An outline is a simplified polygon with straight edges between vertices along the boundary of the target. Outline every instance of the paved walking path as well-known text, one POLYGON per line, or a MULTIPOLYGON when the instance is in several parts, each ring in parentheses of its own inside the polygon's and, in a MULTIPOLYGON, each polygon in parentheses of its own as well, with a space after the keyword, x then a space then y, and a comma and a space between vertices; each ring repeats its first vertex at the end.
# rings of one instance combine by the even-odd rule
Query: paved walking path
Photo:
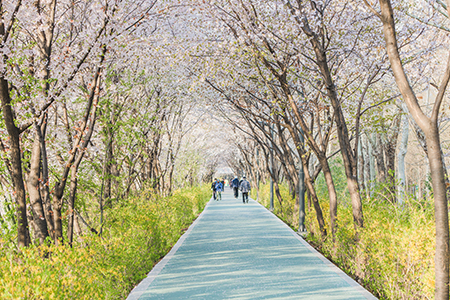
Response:
POLYGON ((235 199, 228 187, 221 201, 210 201, 204 211, 168 254, 131 293, 127 299, 277 299, 376 299, 343 272, 330 263, 280 220, 258 203, 252 200, 247 204, 243 204, 241 199, 235 199))

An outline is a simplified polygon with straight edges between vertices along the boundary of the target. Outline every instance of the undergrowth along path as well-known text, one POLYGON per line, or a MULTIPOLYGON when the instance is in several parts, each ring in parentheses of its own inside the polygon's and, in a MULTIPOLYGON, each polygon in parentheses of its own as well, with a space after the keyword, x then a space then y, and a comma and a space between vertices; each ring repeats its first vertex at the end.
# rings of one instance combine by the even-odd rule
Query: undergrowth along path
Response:
POLYGON ((375 297, 321 255, 284 223, 258 203, 252 200, 245 204, 240 199, 234 199, 232 192, 228 190, 222 194, 222 201, 210 201, 200 216, 180 239, 170 252, 128 296, 127 300, 144 299, 320 299, 376 299, 375 297))

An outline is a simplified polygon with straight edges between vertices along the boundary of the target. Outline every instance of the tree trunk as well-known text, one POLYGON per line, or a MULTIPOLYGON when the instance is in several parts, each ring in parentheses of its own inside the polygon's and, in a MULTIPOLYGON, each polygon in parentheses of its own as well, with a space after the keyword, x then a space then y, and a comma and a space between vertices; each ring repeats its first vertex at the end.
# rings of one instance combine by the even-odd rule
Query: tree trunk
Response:
POLYGON ((437 124, 428 130, 429 132, 425 131, 427 141, 429 156, 428 156, 432 181, 433 193, 434 194, 436 233, 436 245, 435 264, 436 276, 435 299, 449 299, 449 234, 448 207, 445 180, 440 146, 441 146, 437 124))
POLYGON ((383 184, 386 182, 386 173, 384 156, 383 149, 383 144, 380 133, 376 133, 374 136, 375 138, 373 148, 373 154, 376 160, 377 170, 377 182, 383 184))
POLYGON ((68 241, 69 246, 72 247, 73 241, 74 226, 75 212, 75 201, 77 189, 77 171, 75 167, 76 166, 72 166, 71 171, 71 178, 69 187, 70 191, 69 195, 68 208, 69 212, 68 217, 68 227, 67 231, 68 241))
POLYGON ((325 238, 327 234, 327 230, 326 229, 322 211, 320 205, 314 186, 313 181, 310 175, 307 162, 302 160, 302 164, 304 169, 305 179, 305 183, 308 189, 308 202, 310 202, 311 201, 314 207, 316 213, 316 217, 318 222, 322 237, 323 238, 325 238))
POLYGON ((170 158, 170 163, 168 175, 168 179, 167 194, 170 195, 172 194, 173 184, 173 176, 175 164, 175 158, 172 152, 171 151, 170 158))
POLYGON ((108 141, 106 147, 103 176, 104 178, 104 186, 103 199, 105 199, 105 206, 112 204, 110 199, 111 197, 112 176, 113 152, 113 134, 110 127, 111 125, 109 121, 107 125, 108 127, 107 131, 108 135, 108 141))
POLYGON ((54 241, 54 229, 53 214, 50 196, 49 185, 48 164, 48 160, 45 140, 44 138, 46 134, 47 124, 48 118, 48 114, 44 113, 41 127, 38 131, 39 138, 40 142, 41 156, 41 177, 40 186, 41 196, 44 207, 44 212, 48 230, 50 236, 54 241))
POLYGON ((55 233, 54 234, 54 243, 57 245, 61 243, 63 243, 63 237, 62 214, 61 212, 62 208, 62 200, 65 184, 65 180, 63 184, 59 182, 58 181, 55 185, 54 191, 52 199, 53 201, 52 205, 53 209, 53 220, 55 233))
POLYGON ((107 154, 105 176, 105 185, 104 198, 109 204, 111 196, 112 176, 112 172, 111 172, 113 152, 112 151, 112 143, 110 142, 107 149, 107 154))
MULTIPOLYGON (((39 179, 40 171, 41 153, 39 136, 36 132, 31 155, 30 165, 30 169, 29 173, 27 177, 27 186, 33 213, 33 217, 35 228, 35 237, 38 241, 41 246, 49 235, 43 205, 40 191, 39 190, 39 179)), ((39 125, 35 124, 36 128, 39 125)))
POLYGON ((397 146, 398 136, 401 117, 397 116, 393 123, 392 127, 389 131, 391 133, 386 133, 388 137, 384 145, 386 161, 387 176, 388 190, 389 192, 388 197, 392 203, 396 203, 396 185, 395 164, 396 150, 397 146))
MULTIPOLYGON (((26 206, 25 190, 22 169, 22 161, 20 143, 20 131, 14 122, 15 119, 12 110, 10 97, 8 88, 8 84, 3 75, 0 78, 0 93, 3 113, 3 117, 9 137, 10 147, 11 166, 13 172, 12 176, 15 196, 17 207, 17 211, 16 215, 17 219, 17 242, 19 247, 28 247, 30 238, 29 236, 26 206)), ((4 57, 3 60, 5 62, 4 57)))
POLYGON ((357 167, 356 158, 352 156, 351 152, 352 152, 347 128, 342 110, 340 105, 340 101, 338 100, 334 84, 331 79, 331 74, 328 69, 327 64, 325 70, 329 78, 330 84, 326 84, 329 91, 329 97, 334 109, 339 142, 345 171, 347 179, 347 185, 351 200, 352 206, 353 217, 355 228, 359 227, 363 227, 363 214, 359 188, 356 175, 357 175, 357 167))
POLYGON ((406 157, 408 143, 409 131, 409 126, 408 117, 405 115, 403 115, 402 120, 402 133, 399 152, 398 155, 398 177, 399 181, 398 190, 398 203, 401 204, 404 202, 406 195, 405 189, 406 183, 405 156, 406 157))
POLYGON ((387 179, 389 194, 389 198, 393 203, 397 201, 395 196, 396 192, 396 187, 395 164, 396 149, 397 139, 397 134, 391 141, 385 144, 386 163, 387 171, 387 179))
MULTIPOLYGON (((105 205, 110 204, 112 181, 113 173, 112 175, 114 153, 113 152, 114 135, 114 131, 113 127, 118 117, 119 112, 116 108, 116 104, 112 104, 114 109, 110 112, 108 108, 108 120, 106 123, 106 130, 107 140, 105 158, 105 163, 104 178, 105 182, 104 191, 104 199, 106 200, 105 205)), ((115 101, 118 101, 117 96, 115 101)))
POLYGON ((284 213, 283 204, 283 200, 280 191, 279 187, 278 180, 274 180, 274 190, 278 200, 280 207, 281 212, 284 217, 286 217, 284 213))
POLYGON ((368 136, 367 141, 369 161, 369 165, 370 185, 370 197, 372 197, 374 196, 374 192, 376 176, 376 172, 375 168, 376 164, 376 160, 374 155, 373 146, 368 136))
POLYGON ((329 195, 330 205, 329 209, 330 211, 330 225, 333 238, 333 242, 335 239, 336 228, 337 208, 337 196, 334 183, 330 169, 326 157, 318 157, 318 159, 322 167, 322 171, 324 175, 329 195))
POLYGON ((365 179, 365 174, 364 169, 365 163, 364 159, 362 143, 361 139, 359 139, 358 156, 359 161, 358 166, 358 171, 359 183, 362 191, 366 190, 365 179))
POLYGON ((370 170, 370 153, 367 138, 365 138, 361 141, 363 141, 362 146, 362 153, 364 157, 364 175, 366 191, 366 197, 370 199, 371 194, 372 184, 372 180, 370 170))
POLYGON ((79 219, 78 215, 75 210, 74 213, 74 228, 75 234, 79 237, 83 236, 82 235, 82 231, 81 227, 79 223, 79 219))

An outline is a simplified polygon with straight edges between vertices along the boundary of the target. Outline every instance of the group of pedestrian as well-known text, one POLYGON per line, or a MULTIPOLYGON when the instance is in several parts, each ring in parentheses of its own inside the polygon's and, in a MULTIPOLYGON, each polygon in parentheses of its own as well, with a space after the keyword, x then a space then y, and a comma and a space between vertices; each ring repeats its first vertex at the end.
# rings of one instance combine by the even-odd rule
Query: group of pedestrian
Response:
MULTIPOLYGON (((242 199, 243 203, 248 203, 248 195, 251 189, 250 183, 247 180, 245 174, 240 181, 237 176, 230 182, 230 186, 233 190, 235 199, 239 198, 238 197, 239 191, 240 190, 242 194, 242 199)), ((214 200, 221 200, 221 193, 224 189, 224 181, 219 181, 216 177, 213 182, 211 188, 213 191, 213 196, 214 200)))
POLYGON ((221 181, 216 178, 215 177, 213 184, 212 182, 211 188, 213 192, 213 198, 218 201, 221 200, 221 193, 224 189, 224 187, 225 183, 223 179, 221 181))

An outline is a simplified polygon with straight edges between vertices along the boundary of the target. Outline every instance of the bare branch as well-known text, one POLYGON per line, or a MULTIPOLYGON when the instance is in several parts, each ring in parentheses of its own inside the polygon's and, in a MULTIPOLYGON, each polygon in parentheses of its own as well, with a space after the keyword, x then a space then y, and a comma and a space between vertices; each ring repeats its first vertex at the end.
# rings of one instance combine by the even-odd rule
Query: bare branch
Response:
POLYGON ((450 79, 450 52, 449 55, 446 68, 444 75, 444 77, 439 87, 438 96, 437 94, 432 113, 431 118, 432 121, 437 122, 438 117, 441 104, 442 104, 443 98, 445 94, 448 83, 450 79))

